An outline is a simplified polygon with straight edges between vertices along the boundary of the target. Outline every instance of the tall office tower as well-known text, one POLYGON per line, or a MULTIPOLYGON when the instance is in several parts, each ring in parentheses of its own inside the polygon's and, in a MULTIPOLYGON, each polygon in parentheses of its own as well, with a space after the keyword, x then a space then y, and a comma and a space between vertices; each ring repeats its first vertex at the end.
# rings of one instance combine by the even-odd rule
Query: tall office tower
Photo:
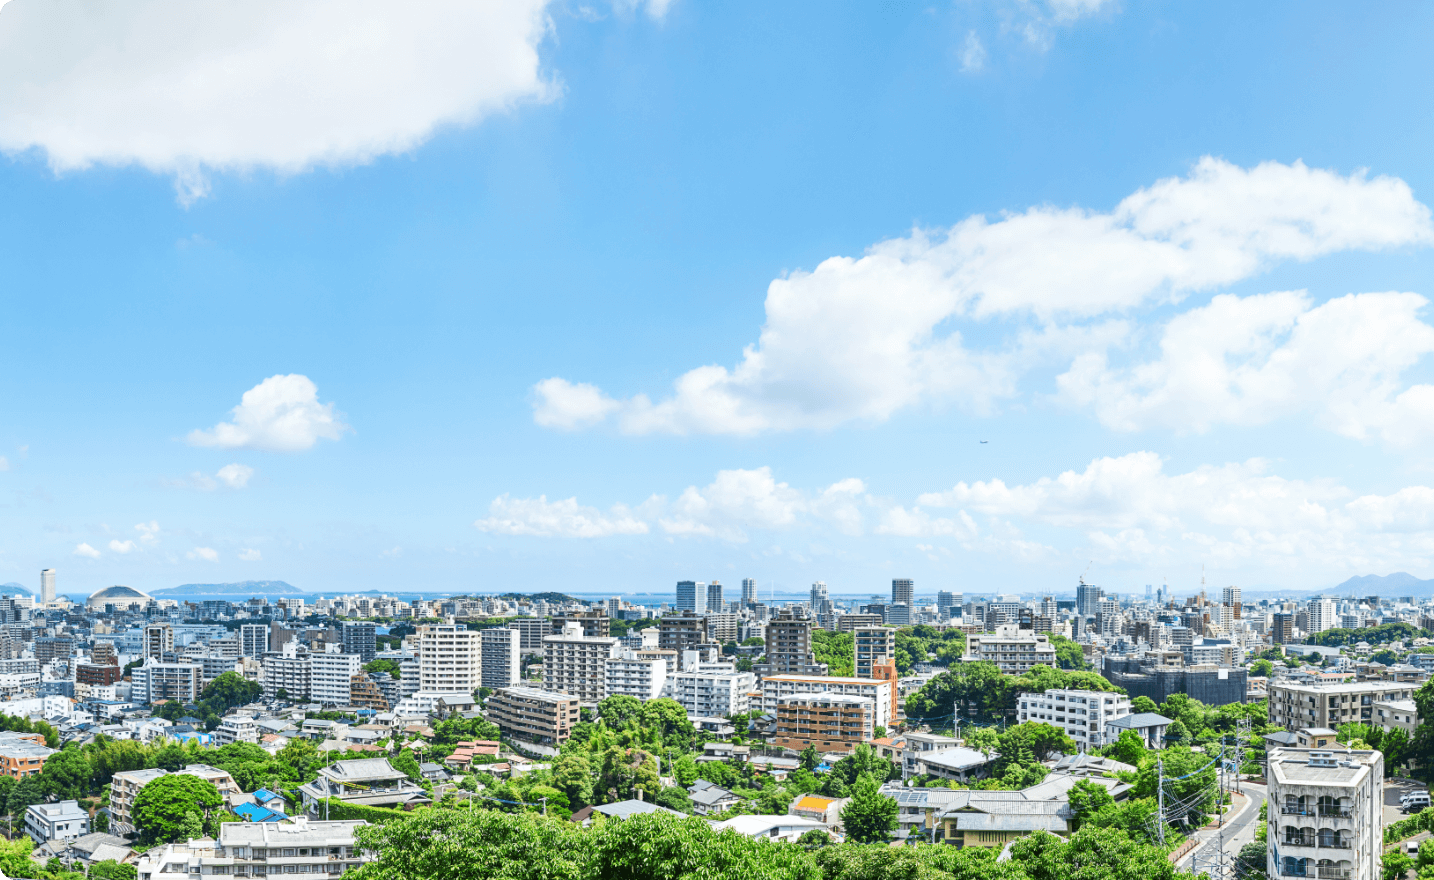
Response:
POLYGON ((373 623, 345 621, 342 627, 342 644, 344 653, 359 655, 365 664, 374 659, 376 651, 376 627, 373 623))
POLYGON ((959 607, 960 601, 950 591, 938 591, 937 598, 937 615, 939 619, 944 621, 952 616, 952 606, 959 607))
POLYGON ((1144 590, 1145 600, 1149 603, 1152 599, 1152 593, 1153 585, 1149 584, 1146 584, 1144 590))
POLYGON ((1099 612, 1099 602, 1103 595, 1101 588, 1095 585, 1087 584, 1082 581, 1078 585, 1076 599, 1076 613, 1083 618, 1096 616, 1099 612))
POLYGON ((40 573, 41 585, 41 601, 46 604, 54 602, 56 598, 55 575, 55 570, 46 568, 40 573))
POLYGON ((1237 586, 1232 585, 1224 588, 1222 599, 1222 604, 1233 608, 1233 618, 1237 620, 1241 619, 1241 589, 1237 586))
POLYGON ((268 624, 243 624, 240 628, 240 653, 241 657, 258 658, 269 650, 269 641, 270 629, 268 624))
POLYGON ((174 653, 174 629, 167 623, 147 625, 143 632, 141 657, 162 661, 165 653, 174 653))
POLYGON ((714 581, 707 584, 705 611, 713 613, 721 613, 724 609, 723 587, 720 581, 714 581))
POLYGON ((741 591, 741 602, 744 607, 757 603, 757 588, 755 579, 751 578, 744 578, 742 582, 741 591))
POLYGON ((1309 621, 1308 630, 1311 634, 1320 632, 1337 627, 1338 620, 1335 602, 1331 599, 1317 598, 1309 601, 1308 612, 1309 621))
POLYGON ((702 582, 686 581, 677 582, 675 608, 680 611, 691 611, 697 614, 703 614, 706 610, 705 584, 702 582))
POLYGON ((510 628, 493 627, 478 631, 481 648, 481 686, 492 688, 508 687, 520 684, 522 633, 510 628))
POLYGON ((914 580, 910 579, 893 579, 892 584, 892 604, 904 604, 909 606, 914 603, 914 580))
POLYGON ((479 641, 480 631, 468 631, 464 624, 428 624, 419 628, 419 691, 432 694, 455 693, 470 695, 481 685, 481 654, 479 641))
POLYGON ((1056 601, 1053 597, 1048 596, 1041 599, 1040 610, 1040 616, 1044 617, 1054 622, 1058 615, 1058 609, 1056 601))

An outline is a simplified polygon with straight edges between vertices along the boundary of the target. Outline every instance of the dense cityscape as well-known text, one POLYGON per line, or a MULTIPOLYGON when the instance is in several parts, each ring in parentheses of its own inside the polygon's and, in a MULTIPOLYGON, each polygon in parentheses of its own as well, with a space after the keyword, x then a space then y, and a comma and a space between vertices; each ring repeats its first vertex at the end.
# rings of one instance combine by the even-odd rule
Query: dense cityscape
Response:
POLYGON ((892 579, 890 593, 837 601, 816 581, 807 601, 763 602, 752 578, 731 596, 720 582, 679 581, 673 603, 587 602, 556 594, 405 599, 380 595, 157 599, 124 585, 97 590, 81 604, 56 595, 56 571, 44 570, 38 595, 4 595, 0 656, 0 802, 13 836, 0 869, 12 876, 160 879, 173 873, 253 877, 309 872, 364 877, 665 876, 662 861, 677 856, 776 877, 977 876, 1106 876, 1317 877, 1332 880, 1387 880, 1432 860, 1426 819, 1427 789, 1407 776, 1434 757, 1434 743, 1421 721, 1434 703, 1434 601, 1373 596, 1244 602, 1240 587, 1117 597, 1081 580, 1067 596, 919 594, 913 579, 892 579), (463 865, 441 865, 454 834, 469 842, 463 865), (542 863, 485 869, 537 847, 542 863))

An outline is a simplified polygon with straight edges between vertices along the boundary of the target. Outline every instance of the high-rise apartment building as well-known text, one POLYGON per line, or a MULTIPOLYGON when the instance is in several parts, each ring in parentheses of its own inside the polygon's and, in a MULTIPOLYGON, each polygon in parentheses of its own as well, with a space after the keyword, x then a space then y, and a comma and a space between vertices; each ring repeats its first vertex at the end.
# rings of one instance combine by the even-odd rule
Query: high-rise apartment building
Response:
POLYGON ((745 578, 742 580, 741 603, 744 607, 757 603, 757 590, 755 578, 745 578))
POLYGON ((853 630, 855 674, 859 678, 873 678, 873 666, 885 660, 893 659, 895 650, 895 628, 882 626, 857 627, 853 630))
POLYGON ((1272 644, 1286 644, 1294 641, 1295 616, 1289 613, 1279 612, 1273 614, 1270 631, 1270 636, 1272 644))
POLYGON ((481 653, 479 631, 471 631, 463 624, 445 623, 419 626, 419 692, 429 694, 459 694, 470 695, 481 686, 481 653))
POLYGON ((310 654, 310 698, 312 702, 339 707, 352 706, 351 678, 360 673, 363 663, 359 655, 338 652, 339 645, 329 644, 327 652, 310 654))
POLYGON ((1077 585, 1076 598, 1076 614, 1083 618, 1096 616, 1099 611, 1098 603, 1103 596, 1101 588, 1095 585, 1087 584, 1083 580, 1077 585))
POLYGON ((564 633, 569 623, 577 623, 581 626, 583 635, 592 638, 604 638, 611 635, 611 619, 604 610, 555 612, 550 619, 551 628, 548 635, 558 635, 564 633))
POLYGON ((590 638, 583 635, 578 624, 569 622, 563 635, 552 635, 544 638, 543 682, 545 690, 574 695, 584 702, 597 703, 606 697, 606 661, 617 655, 619 639, 615 638, 590 638))
POLYGON ((1312 634, 1338 627, 1337 607, 1334 600, 1325 598, 1310 599, 1308 606, 1309 624, 1308 631, 1312 634))
POLYGON ((893 579, 892 584, 892 604, 903 604, 910 606, 914 604, 914 579, 893 579))
POLYGON ((46 568, 40 573, 41 589, 41 602, 45 604, 53 603, 56 599, 55 570, 46 568))
POLYGON ((723 587, 720 581, 714 581, 707 584, 705 610, 710 613, 720 613, 725 611, 725 606, 723 594, 723 587))
POLYGON ((944 621, 960 613, 963 598, 962 594, 954 593, 947 591, 938 591, 937 598, 937 614, 939 620, 944 621))
POLYGON ((803 614, 800 606, 786 606, 765 627, 765 660, 755 668, 758 673, 764 675, 778 674, 823 675, 827 674, 827 665, 816 663, 812 647, 813 620, 803 614))
POLYGON ((690 611, 696 614, 703 614, 706 610, 705 582, 681 581, 676 584, 676 595, 675 608, 680 611, 690 611))
POLYGON ((481 650, 481 686, 496 689, 517 685, 521 682, 522 633, 512 628, 492 627, 478 631, 481 650))
POLYGON ((529 618, 517 618, 509 621, 508 627, 520 633, 520 650, 523 655, 541 654, 543 649, 542 639, 546 636, 552 634, 551 624, 546 618, 533 617, 529 618))
MULTIPOLYGON (((1241 588, 1235 585, 1231 585, 1224 588, 1222 592, 1222 604, 1228 607, 1232 608, 1232 617, 1237 620, 1241 619, 1241 588)), ((1147 585, 1147 591, 1150 589, 1147 585)))
POLYGON ((374 623, 345 621, 342 626, 342 641, 344 653, 354 654, 360 657, 365 664, 374 659, 376 651, 376 627, 374 623))
POLYGON ((640 656, 640 652, 626 651, 607 660, 605 666, 605 687, 607 695, 626 695, 644 701, 660 697, 667 681, 667 661, 664 657, 640 656))
POLYGON ((708 643, 708 631, 706 617, 685 610, 677 614, 670 614, 660 618, 658 626, 659 634, 659 648, 677 652, 680 657, 682 651, 694 649, 697 645, 708 643))
POLYGON ((280 646, 278 650, 267 652, 261 658, 261 682, 266 700, 281 698, 297 702, 308 701, 310 692, 311 666, 307 650, 294 639, 280 646))
POLYGON ((270 649, 269 642, 270 628, 268 624, 242 624, 240 628, 240 655, 249 658, 259 658, 270 649))
POLYGON ((167 623, 146 625, 143 632, 141 657, 157 660, 163 660, 165 654, 172 654, 174 650, 174 631, 171 625, 167 623))

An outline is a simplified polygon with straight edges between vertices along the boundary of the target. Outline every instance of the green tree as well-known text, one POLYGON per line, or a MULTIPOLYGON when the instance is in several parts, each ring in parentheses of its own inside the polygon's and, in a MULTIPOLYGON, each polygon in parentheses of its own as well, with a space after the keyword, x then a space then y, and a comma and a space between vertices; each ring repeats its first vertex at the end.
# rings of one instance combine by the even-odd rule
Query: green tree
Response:
POLYGON ((799 758, 801 768, 810 772, 815 770, 821 762, 820 756, 815 749, 813 745, 809 743, 801 752, 799 758))
POLYGON ((90 880, 136 880, 137 876, 136 866, 131 864, 121 864, 112 859, 108 859, 97 863, 91 866, 89 873, 90 880))
POLYGON ((682 813, 692 813, 692 803, 690 795, 686 789, 676 786, 665 787, 654 797, 653 802, 660 806, 682 813))
POLYGON ((1056 649, 1057 664, 1063 669, 1076 670, 1084 670, 1088 668, 1081 645, 1074 641, 1058 634, 1053 633, 1050 637, 1050 642, 1056 649))
POLYGON ((570 805, 575 809, 593 803, 593 789, 594 783, 592 767, 586 756, 580 753, 564 753, 553 764, 553 781, 555 786, 567 795, 570 805))
POLYGON ((52 755, 47 759, 41 773, 41 785, 46 794, 55 796, 60 799, 78 798, 89 792, 93 771, 91 762, 82 749, 76 746, 71 746, 52 755))
POLYGON ((674 762, 673 771, 677 783, 685 788, 693 784, 698 778, 698 764, 692 754, 684 754, 674 762))
POLYGON ((201 691, 200 702, 207 710, 220 715, 235 707, 245 705, 259 698, 262 694, 262 687, 259 683, 248 680, 231 670, 218 676, 201 691))
POLYGON ((1174 880, 1191 876, 1179 871, 1170 861, 1164 849, 1134 839, 1116 829, 1087 826, 1076 832, 1066 841, 1044 831, 1015 841, 1011 845, 1012 860, 1030 880, 1174 880))
POLYGON ((1413 866, 1415 862, 1402 852, 1397 850, 1389 852, 1385 852, 1381 859, 1382 880, 1402 880, 1413 866))
POLYGON ((1079 780, 1071 789, 1068 796, 1073 818, 1072 830, 1078 830, 1082 823, 1104 808, 1114 804, 1114 799, 1105 787, 1088 780, 1079 780))
POLYGON ((630 726, 635 726, 639 721, 642 711, 642 702, 629 695, 613 695, 607 697, 598 704, 598 712, 604 723, 611 729, 618 730, 630 726))
POLYGON ((1132 699, 1131 708, 1133 714, 1150 713, 1158 713, 1159 709, 1157 705, 1151 698, 1142 695, 1132 699))
POLYGON ((1116 741, 1105 749, 1106 756, 1118 761, 1138 767, 1147 753, 1143 738, 1133 730, 1123 730, 1116 741))
POLYGON ((851 799, 839 813, 849 838, 855 843, 872 843, 885 842, 897 824, 898 808, 896 800, 881 793, 879 781, 871 775, 863 774, 853 783, 851 799))
POLYGON ((404 748, 392 762, 394 768, 404 773, 413 782, 418 783, 422 782, 421 769, 411 750, 404 748))
POLYGON ((135 798, 131 813, 143 840, 148 844, 177 841, 180 834, 192 831, 191 814, 201 825, 210 812, 222 806, 223 801, 216 787, 209 781, 187 774, 169 774, 147 783, 135 798))
POLYGON ((1269 676, 1273 670, 1273 664, 1270 660, 1261 658, 1252 663, 1250 670, 1250 674, 1256 676, 1269 676))
POLYGON ((820 829, 811 829, 800 836, 796 842, 798 846, 811 850, 827 846, 831 843, 831 836, 827 832, 820 829))
POLYGON ((7 814, 15 816, 23 816, 28 807, 34 804, 43 802, 45 798, 43 787, 38 776, 29 776, 17 781, 7 797, 5 809, 7 814))
POLYGON ((363 669, 367 673, 371 674, 378 673, 388 673, 392 679, 397 679, 401 678, 401 669, 397 661, 389 659, 376 659, 364 665, 363 669))
POLYGON ((188 757, 183 747, 176 743, 169 743, 158 750, 154 755, 154 766, 170 772, 175 772, 182 769, 188 761, 188 757))

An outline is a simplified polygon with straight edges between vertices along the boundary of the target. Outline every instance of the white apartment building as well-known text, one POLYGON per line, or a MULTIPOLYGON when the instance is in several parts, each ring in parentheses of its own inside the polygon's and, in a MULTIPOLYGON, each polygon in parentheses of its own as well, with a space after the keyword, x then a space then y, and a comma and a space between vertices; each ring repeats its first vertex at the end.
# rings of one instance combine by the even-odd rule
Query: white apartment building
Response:
POLYGON ((81 808, 76 800, 68 800, 55 803, 43 803, 29 806, 24 817, 25 831, 37 845, 49 841, 72 840, 88 834, 90 830, 90 817, 88 811, 81 808))
POLYGON ((310 654, 310 702, 345 707, 352 704, 351 679, 362 671, 363 662, 359 655, 338 652, 340 645, 330 644, 327 652, 310 654))
POLYGON ((419 626, 419 693, 472 695, 481 685, 481 654, 479 631, 470 631, 462 624, 445 623, 419 626))
POLYGON ((628 695, 644 701, 656 698, 662 695, 668 677, 667 664, 665 658, 640 657, 637 651, 624 651, 619 656, 606 660, 606 691, 608 695, 628 695))
POLYGON ((222 719, 220 725, 212 732, 213 741, 216 746, 221 746, 236 742, 242 742, 257 744, 260 738, 259 729, 255 718, 245 715, 227 715, 222 719))
POLYGON ((1016 624, 997 625, 995 632, 968 635, 966 651, 962 658, 963 662, 985 661, 995 663, 1003 674, 1020 674, 1037 665, 1056 666, 1056 652, 1047 635, 1029 630, 1019 630, 1016 624))
POLYGON ((1322 632, 1337 627, 1339 623, 1336 603, 1333 599, 1312 599, 1308 604, 1308 615, 1311 634, 1322 632))
POLYGON ((828 692, 874 698, 875 704, 873 726, 890 727, 893 722, 895 696, 893 691, 894 683, 887 680, 844 677, 789 675, 777 675, 764 677, 761 684, 761 711, 775 714, 782 699, 790 695, 828 692))
POLYGON ((1325 727, 1337 730, 1341 724, 1359 722, 1373 725, 1378 721, 1374 712, 1375 702, 1412 700, 1415 687, 1412 683, 1388 682, 1358 682, 1306 685, 1273 680, 1268 687, 1268 714, 1270 723, 1291 730, 1309 727, 1325 727))
POLYGON ((281 690, 289 701, 307 701, 310 695, 311 675, 311 665, 308 652, 295 640, 290 640, 278 650, 264 654, 261 661, 261 682, 265 699, 275 699, 281 690))
POLYGON ((1041 693, 1021 693, 1018 698, 1017 709, 1019 722, 1033 721, 1046 723, 1061 729, 1074 741, 1082 753, 1112 743, 1118 736, 1118 732, 1106 728, 1109 721, 1132 714, 1130 698, 1122 694, 1070 689, 1049 689, 1041 693))
POLYGON ((142 666, 131 671, 131 696, 137 702, 150 703, 160 699, 177 700, 188 703, 197 701, 204 685, 203 665, 194 663, 163 663, 147 658, 142 666))
POLYGON ((511 628, 489 628, 479 631, 481 654, 481 686, 495 689, 516 685, 521 681, 522 634, 519 630, 511 628))
POLYGON ((113 826, 118 825, 117 833, 127 833, 134 829, 130 810, 138 793, 147 783, 168 774, 165 770, 157 768, 115 772, 110 785, 110 813, 113 826))
POLYGON ((240 629, 240 655, 244 657, 258 658, 269 651, 269 640, 270 628, 268 624, 241 624, 240 629))
POLYGON ((175 648, 174 629, 169 623, 147 625, 143 630, 141 656, 157 660, 162 660, 164 654, 174 652, 175 648))
POLYGON ((281 874, 338 875, 363 864, 363 853, 355 843, 354 830, 367 823, 360 821, 312 821, 299 815, 290 822, 228 822, 221 824, 218 842, 207 838, 157 847, 142 854, 136 864, 138 880, 164 880, 171 877, 226 875, 241 877, 270 877, 281 874))
POLYGON ((1380 751, 1358 751, 1276 748, 1268 755, 1268 875, 1272 877, 1304 877, 1337 880, 1375 880, 1381 876, 1380 865, 1383 841, 1383 760, 1380 751))
POLYGON ((729 671, 704 671, 692 669, 676 672, 667 679, 664 695, 678 702, 689 716, 706 717, 730 717, 750 711, 750 695, 757 684, 753 673, 729 671))
POLYGON ((567 622, 561 635, 552 635, 544 638, 544 656, 543 677, 544 689, 576 696, 583 702, 597 703, 605 697, 606 662, 618 654, 618 639, 613 637, 584 637, 581 623, 567 622))

